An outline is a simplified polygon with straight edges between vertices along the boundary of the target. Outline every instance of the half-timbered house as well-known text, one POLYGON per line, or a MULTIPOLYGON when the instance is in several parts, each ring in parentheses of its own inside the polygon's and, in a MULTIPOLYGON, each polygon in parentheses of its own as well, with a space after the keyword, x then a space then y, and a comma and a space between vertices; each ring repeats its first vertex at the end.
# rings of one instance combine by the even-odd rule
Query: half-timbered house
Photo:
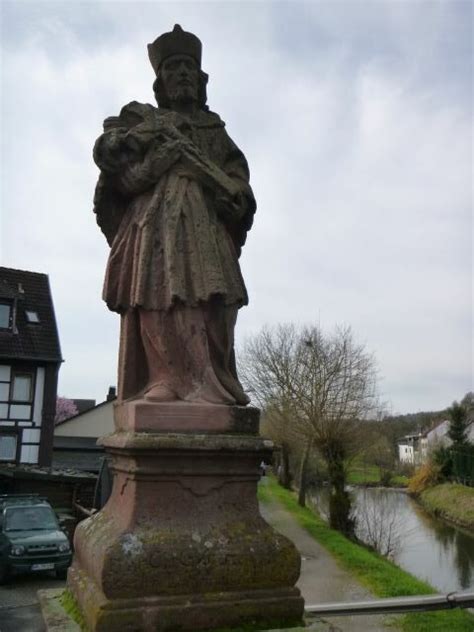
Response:
POLYGON ((46 466, 51 465, 58 373, 62 358, 49 280, 46 274, 0 267, 0 463, 35 464, 46 466))

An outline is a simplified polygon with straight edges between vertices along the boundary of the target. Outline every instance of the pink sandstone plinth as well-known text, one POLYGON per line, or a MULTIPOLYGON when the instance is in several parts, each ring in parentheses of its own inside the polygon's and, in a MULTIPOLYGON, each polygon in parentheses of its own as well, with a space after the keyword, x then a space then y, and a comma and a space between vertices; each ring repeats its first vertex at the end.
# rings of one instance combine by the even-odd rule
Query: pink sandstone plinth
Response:
POLYGON ((178 403, 162 404, 138 401, 116 405, 115 416, 117 432, 101 440, 111 458, 114 477, 112 496, 101 511, 78 526, 75 537, 75 557, 68 576, 68 584, 92 632, 123 632, 187 630, 208 630, 254 623, 262 628, 275 627, 275 623, 296 624, 301 623, 304 602, 295 586, 300 570, 300 556, 292 543, 272 529, 260 516, 256 494, 260 462, 271 454, 271 445, 258 436, 258 410, 251 408, 178 403))

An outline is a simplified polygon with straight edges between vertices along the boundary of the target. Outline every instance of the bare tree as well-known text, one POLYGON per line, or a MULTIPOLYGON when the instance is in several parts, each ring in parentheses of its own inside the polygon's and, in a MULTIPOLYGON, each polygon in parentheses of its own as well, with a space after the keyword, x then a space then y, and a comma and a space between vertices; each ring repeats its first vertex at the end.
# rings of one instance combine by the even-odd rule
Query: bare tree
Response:
POLYGON ((330 505, 330 525, 349 535, 353 534, 354 525, 350 515, 350 498, 345 490, 346 476, 345 463, 361 446, 360 437, 364 430, 364 421, 376 406, 376 375, 374 358, 362 346, 355 343, 350 327, 338 328, 331 335, 324 335, 319 327, 313 326, 297 328, 292 325, 281 325, 272 329, 265 328, 246 343, 241 359, 240 373, 242 379, 254 394, 254 398, 262 408, 277 411, 287 422, 303 447, 299 475, 300 505, 305 503, 307 461, 312 450, 316 448, 326 462, 332 491, 330 505))
POLYGON ((306 447, 310 439, 298 406, 296 377, 299 371, 299 333, 293 325, 283 325, 273 329, 265 328, 257 335, 246 341, 243 353, 239 357, 239 372, 242 381, 256 402, 264 411, 263 431, 277 444, 281 451, 279 474, 280 482, 286 487, 290 486, 289 458, 291 449, 295 444, 303 447, 297 482, 300 504, 305 505, 305 486, 306 464, 309 451, 306 447))
POLYGON ((290 456, 294 449, 298 444, 298 438, 293 431, 291 420, 287 415, 285 410, 278 406, 268 405, 263 412, 261 428, 261 434, 266 437, 272 440, 277 448, 274 453, 274 462, 279 483, 287 489, 291 489, 292 478, 292 473, 290 467, 290 456))
POLYGON ((366 446, 363 450, 363 454, 364 462, 371 465, 375 465, 379 471, 379 477, 381 485, 389 485, 395 469, 395 458, 389 438, 380 430, 380 422, 377 429, 373 428, 368 433, 368 441, 366 446))

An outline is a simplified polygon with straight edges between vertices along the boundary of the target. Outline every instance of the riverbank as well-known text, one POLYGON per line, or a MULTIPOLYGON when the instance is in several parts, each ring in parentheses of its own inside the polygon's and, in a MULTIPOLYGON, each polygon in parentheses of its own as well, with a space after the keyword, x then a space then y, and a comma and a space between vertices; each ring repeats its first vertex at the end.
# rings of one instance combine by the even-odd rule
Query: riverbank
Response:
POLYGON ((445 483, 428 488, 415 497, 425 509, 436 516, 454 524, 458 526, 474 532, 474 488, 454 483, 445 483))
MULTIPOLYGON (((348 571, 378 597, 390 597, 426 594, 432 594, 436 592, 429 584, 421 581, 380 556, 350 541, 339 533, 333 530, 314 512, 306 508, 299 507, 295 494, 282 488, 270 477, 267 485, 260 486, 259 495, 261 501, 277 500, 291 513, 302 527, 315 539, 348 571)), ((448 611, 404 615, 397 622, 397 626, 406 632, 446 632, 471 632, 474 628, 474 617, 466 611, 454 610, 448 611)))

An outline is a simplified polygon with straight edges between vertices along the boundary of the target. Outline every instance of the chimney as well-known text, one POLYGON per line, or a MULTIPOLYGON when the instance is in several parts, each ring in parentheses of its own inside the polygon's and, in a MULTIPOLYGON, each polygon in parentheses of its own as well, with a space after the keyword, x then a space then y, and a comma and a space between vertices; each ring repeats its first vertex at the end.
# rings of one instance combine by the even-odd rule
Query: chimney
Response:
POLYGON ((110 386, 108 392, 107 396, 106 401, 112 401, 116 399, 116 387, 110 386))

